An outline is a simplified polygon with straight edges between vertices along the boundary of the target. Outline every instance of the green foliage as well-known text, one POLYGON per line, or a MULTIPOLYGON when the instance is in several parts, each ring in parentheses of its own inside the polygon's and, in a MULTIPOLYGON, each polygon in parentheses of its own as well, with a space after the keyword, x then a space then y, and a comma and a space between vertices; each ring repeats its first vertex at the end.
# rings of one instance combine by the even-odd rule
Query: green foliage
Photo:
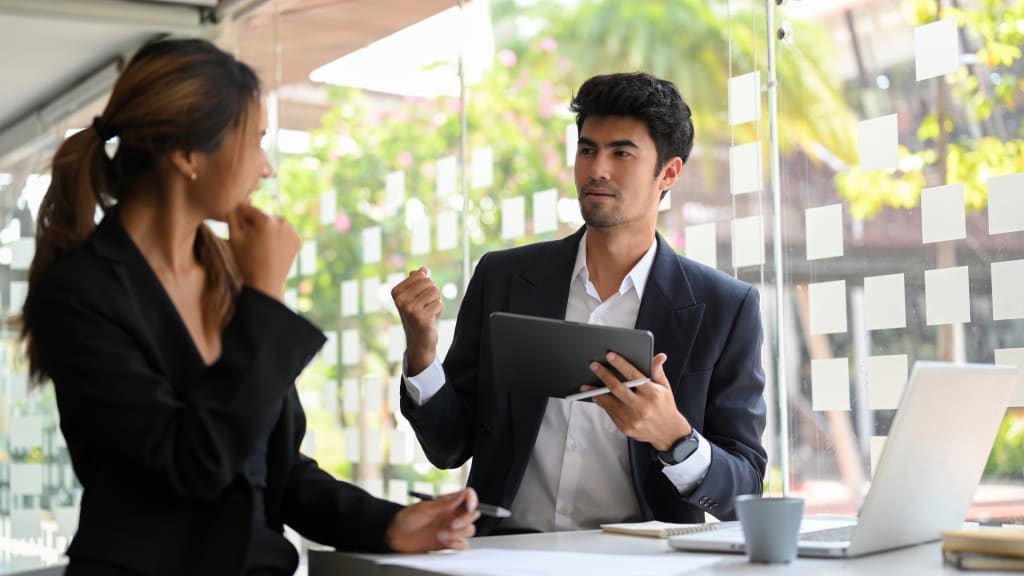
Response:
POLYGON ((1024 467, 1024 415, 1012 412, 1003 419, 984 472, 985 477, 995 477, 1019 479, 1024 467))

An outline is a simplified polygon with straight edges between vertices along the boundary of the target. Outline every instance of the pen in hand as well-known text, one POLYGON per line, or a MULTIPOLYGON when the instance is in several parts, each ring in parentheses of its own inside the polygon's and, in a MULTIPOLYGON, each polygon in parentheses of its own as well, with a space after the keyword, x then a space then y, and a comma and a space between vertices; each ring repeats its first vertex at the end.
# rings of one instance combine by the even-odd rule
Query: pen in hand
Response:
MULTIPOLYGON (((511 517, 511 512, 507 509, 494 505, 482 503, 478 503, 477 510, 483 515, 498 518, 504 518, 511 517)), ((427 501, 436 499, 431 495, 415 491, 409 491, 408 495, 418 499, 427 501)))

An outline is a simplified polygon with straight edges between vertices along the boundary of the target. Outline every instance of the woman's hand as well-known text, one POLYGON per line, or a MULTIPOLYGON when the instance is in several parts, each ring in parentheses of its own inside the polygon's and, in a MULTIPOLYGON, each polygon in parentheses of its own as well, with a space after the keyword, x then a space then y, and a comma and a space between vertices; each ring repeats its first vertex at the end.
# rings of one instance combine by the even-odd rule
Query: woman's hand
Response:
POLYGON ((447 548, 464 550, 467 546, 466 539, 475 535, 474 521, 481 515, 476 509, 478 500, 475 492, 471 487, 458 492, 442 496, 434 500, 421 502, 407 507, 397 514, 388 529, 386 535, 386 544, 396 552, 419 553, 447 548))
POLYGON ((283 301, 284 286, 291 266, 302 243, 296 231, 283 218, 271 216, 248 204, 240 204, 228 217, 230 236, 229 241, 245 284, 250 286, 279 301, 283 301))

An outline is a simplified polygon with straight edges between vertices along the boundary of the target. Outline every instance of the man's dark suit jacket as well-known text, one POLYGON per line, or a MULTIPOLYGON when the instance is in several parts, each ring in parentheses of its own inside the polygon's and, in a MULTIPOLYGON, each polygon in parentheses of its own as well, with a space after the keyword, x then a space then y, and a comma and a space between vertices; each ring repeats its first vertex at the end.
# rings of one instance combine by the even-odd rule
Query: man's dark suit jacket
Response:
POLYGON ((400 506, 374 498, 356 487, 335 480, 298 451, 306 425, 293 381, 325 341, 320 331, 275 300, 245 287, 237 298, 232 319, 223 331, 222 356, 207 368, 169 297, 115 215, 106 217, 83 248, 59 262, 43 279, 31 303, 33 337, 45 371, 54 381, 62 429, 83 492, 78 530, 67 552, 71 559, 96 560, 151 575, 240 574, 246 558, 252 520, 252 492, 242 473, 247 457, 273 424, 267 452, 267 485, 264 491, 268 527, 280 531, 286 523, 313 540, 344 549, 383 551, 385 531, 400 506))
MULTIPOLYGON (((632 481, 645 519, 681 522, 703 522, 705 510, 722 519, 735 518, 734 497, 746 493, 761 493, 767 455, 760 441, 765 424, 764 381, 760 360, 762 336, 757 291, 751 286, 680 256, 658 234, 656 255, 641 302, 635 327, 653 332, 655 351, 669 356, 664 368, 680 412, 712 445, 711 467, 701 485, 681 496, 663 472, 652 445, 629 440, 632 481)), ((563 319, 566 311, 572 271, 583 229, 565 239, 488 253, 479 262, 460 307, 453 343, 443 364, 447 382, 428 402, 418 408, 403 392, 402 411, 412 425, 428 459, 439 468, 455 468, 474 458, 468 484, 476 489, 481 501, 510 506, 525 472, 548 398, 505 392, 494 387, 489 314, 500 311, 563 319)), ((478 533, 489 533, 497 523, 485 517, 478 524, 478 533)))

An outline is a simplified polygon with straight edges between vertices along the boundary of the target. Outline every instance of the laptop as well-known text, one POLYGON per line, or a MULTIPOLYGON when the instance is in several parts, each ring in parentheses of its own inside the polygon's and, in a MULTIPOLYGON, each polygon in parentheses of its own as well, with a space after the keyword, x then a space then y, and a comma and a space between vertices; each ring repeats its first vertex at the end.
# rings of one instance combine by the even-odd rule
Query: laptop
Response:
MULTIPOLYGON (((871 484, 857 518, 804 517, 797 551, 800 556, 841 558, 859 556, 939 540, 943 531, 958 529, 962 526, 1019 376, 1017 367, 982 364, 956 364, 918 361, 905 388, 871 484)), ((744 551, 742 529, 738 522, 724 522, 718 528, 699 533, 670 537, 669 542, 674 549, 689 551, 738 552, 744 551)))

